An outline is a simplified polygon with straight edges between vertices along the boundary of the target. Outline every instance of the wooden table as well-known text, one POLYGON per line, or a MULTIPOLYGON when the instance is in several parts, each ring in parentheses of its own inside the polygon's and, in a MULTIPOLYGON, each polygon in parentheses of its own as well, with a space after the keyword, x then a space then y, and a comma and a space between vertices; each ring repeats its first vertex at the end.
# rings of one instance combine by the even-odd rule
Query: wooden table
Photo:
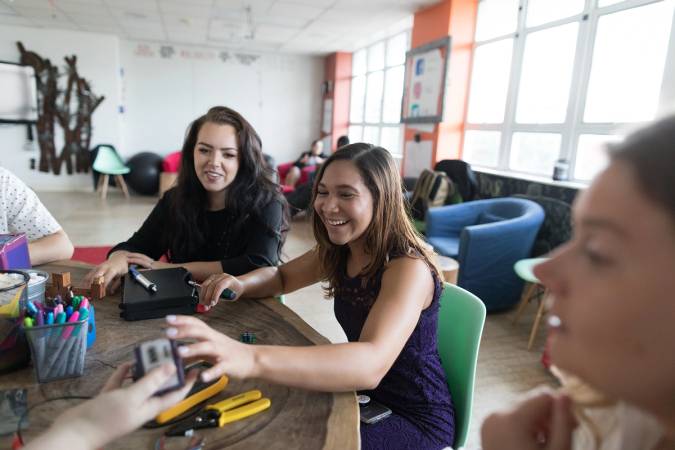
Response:
MULTIPOLYGON (((206 429, 198 432, 206 438, 206 449, 288 449, 292 448, 313 449, 349 449, 360 448, 358 409, 354 393, 322 393, 287 387, 258 380, 243 381, 231 379, 226 389, 211 400, 216 401, 252 389, 260 389, 272 402, 271 408, 264 412, 218 429, 206 429)), ((96 302, 97 341, 86 353, 85 376, 40 385, 36 383, 32 367, 0 376, 0 389, 24 388, 28 390, 29 406, 44 399, 68 396, 94 396, 117 365, 132 359, 133 348, 140 342, 163 336, 164 319, 127 322, 119 318, 119 293, 96 302)), ((259 344, 297 345, 325 344, 329 342, 287 307, 272 298, 220 304, 208 314, 199 316, 212 327, 235 339, 244 331, 253 331, 259 344)), ((27 440, 36 433, 38 428, 48 426, 53 417, 69 406, 76 404, 80 400, 58 400, 37 408, 29 416, 31 426, 26 431, 27 440)), ((165 428, 151 430, 141 429, 107 446, 106 449, 151 449, 165 428)), ((84 275, 89 267, 81 263, 69 262, 42 266, 41 270, 52 272, 70 271, 75 285, 84 275)), ((179 440, 166 448, 184 448, 185 438, 175 438, 179 440)), ((0 448, 9 448, 9 437, 1 437, 0 448)))

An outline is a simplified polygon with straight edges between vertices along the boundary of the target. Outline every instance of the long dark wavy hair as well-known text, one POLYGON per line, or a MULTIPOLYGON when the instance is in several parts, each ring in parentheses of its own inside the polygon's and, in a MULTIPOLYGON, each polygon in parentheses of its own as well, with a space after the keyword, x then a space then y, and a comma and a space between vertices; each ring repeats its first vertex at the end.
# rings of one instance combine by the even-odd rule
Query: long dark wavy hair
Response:
POLYGON ((285 199, 281 194, 279 185, 274 182, 275 177, 273 169, 267 167, 263 160, 261 139, 253 127, 237 112, 225 106, 216 106, 209 109, 207 113, 194 120, 188 127, 182 149, 181 166, 177 179, 177 183, 170 197, 172 212, 169 231, 164 237, 166 246, 169 250, 169 255, 185 255, 193 253, 206 243, 206 234, 202 227, 208 206, 207 192, 197 177, 194 162, 194 153, 200 128, 206 123, 212 123, 220 125, 230 125, 236 130, 238 141, 239 166, 235 178, 227 188, 225 208, 231 211, 235 221, 232 230, 236 235, 249 219, 260 214, 264 207, 274 200, 280 202, 284 211, 280 230, 268 230, 281 238, 277 253, 280 258, 288 224, 287 209, 285 199))
MULTIPOLYGON (((440 273, 434 262, 431 252, 413 226, 409 217, 407 204, 404 198, 400 175, 391 154, 384 148, 364 143, 355 143, 340 148, 325 161, 318 172, 312 192, 312 205, 316 199, 318 187, 326 170, 333 162, 342 160, 351 161, 357 169, 373 198, 373 213, 372 220, 365 232, 364 249, 371 258, 370 262, 362 271, 360 275, 368 279, 374 277, 388 262, 390 257, 406 255, 424 260, 440 279, 440 273)), ((330 240, 324 224, 313 208, 312 213, 312 224, 322 271, 328 282, 325 292, 327 297, 332 297, 339 282, 340 276, 346 265, 349 249, 348 245, 335 245, 330 240)))

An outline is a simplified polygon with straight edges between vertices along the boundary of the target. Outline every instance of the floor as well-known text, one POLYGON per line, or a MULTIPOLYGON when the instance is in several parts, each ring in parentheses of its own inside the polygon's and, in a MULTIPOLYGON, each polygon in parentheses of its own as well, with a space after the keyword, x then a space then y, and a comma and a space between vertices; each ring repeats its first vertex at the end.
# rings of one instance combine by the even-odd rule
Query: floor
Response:
MULTIPOLYGON (((484 417, 492 411, 508 406, 522 393, 542 384, 553 385, 555 381, 543 368, 539 361, 543 344, 543 331, 538 337, 531 352, 526 347, 535 308, 533 304, 516 326, 512 324, 513 313, 495 314, 487 318, 479 355, 471 429, 467 449, 478 449, 480 425, 484 417)), ((126 239, 139 227, 155 203, 156 197, 133 197, 127 201, 120 193, 113 190, 104 202, 92 193, 57 193, 51 192, 37 193, 43 202, 61 224, 76 246, 110 245, 126 239)), ((323 299, 322 287, 315 285, 286 296, 286 304, 298 314, 309 324, 332 342, 345 342, 345 336, 334 317, 332 309, 332 300, 323 299)), ((285 258, 293 258, 310 249, 314 243, 310 226, 304 218, 294 219, 284 248, 285 258)))

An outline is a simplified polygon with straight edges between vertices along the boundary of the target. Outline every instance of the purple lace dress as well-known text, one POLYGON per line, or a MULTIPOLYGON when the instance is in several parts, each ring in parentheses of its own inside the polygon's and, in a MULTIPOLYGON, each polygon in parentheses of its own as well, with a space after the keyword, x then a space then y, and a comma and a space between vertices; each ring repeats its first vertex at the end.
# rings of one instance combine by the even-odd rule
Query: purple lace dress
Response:
MULTIPOLYGON (((437 350, 437 327, 439 300, 442 290, 442 284, 434 274, 435 286, 433 300, 429 307, 422 311, 419 321, 402 351, 389 371, 374 390, 358 392, 368 396, 391 409, 393 414, 388 418, 374 424, 361 423, 361 449, 441 449, 454 443, 454 411, 450 394, 437 350)), ((335 315, 350 342, 357 341, 372 306, 380 290, 383 270, 363 284, 361 277, 349 278, 344 271, 335 292, 334 307, 335 315)))

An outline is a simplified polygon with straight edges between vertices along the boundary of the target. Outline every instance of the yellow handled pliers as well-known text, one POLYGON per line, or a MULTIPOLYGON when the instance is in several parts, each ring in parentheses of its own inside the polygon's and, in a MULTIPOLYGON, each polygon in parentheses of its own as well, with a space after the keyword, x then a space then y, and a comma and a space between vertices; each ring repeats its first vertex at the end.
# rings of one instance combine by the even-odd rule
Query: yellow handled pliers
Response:
POLYGON ((271 405, 270 399, 266 398, 262 398, 262 393, 258 390, 252 390, 233 397, 228 398, 217 403, 206 406, 204 410, 199 413, 195 416, 177 424, 169 429, 165 434, 167 436, 190 436, 196 429, 221 427, 228 423, 240 420, 268 409, 271 405))

